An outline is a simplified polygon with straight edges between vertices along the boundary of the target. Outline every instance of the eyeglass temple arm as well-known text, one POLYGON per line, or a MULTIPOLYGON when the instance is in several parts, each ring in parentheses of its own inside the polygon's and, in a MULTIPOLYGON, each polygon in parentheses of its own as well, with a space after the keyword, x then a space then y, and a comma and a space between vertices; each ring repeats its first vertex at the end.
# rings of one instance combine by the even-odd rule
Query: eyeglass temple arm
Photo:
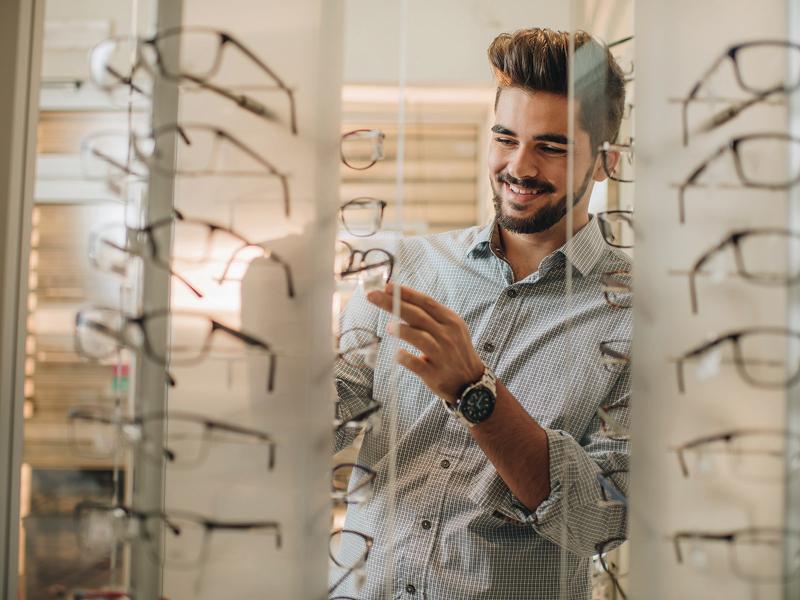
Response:
POLYGON ((751 106, 760 102, 772 95, 783 91, 783 86, 776 86, 767 90, 758 93, 751 97, 717 113, 697 128, 698 132, 708 132, 726 123, 751 106))
POLYGON ((290 124, 293 135, 297 134, 296 110, 293 92, 293 90, 286 85, 280 77, 270 69, 268 65, 261 60, 258 56, 236 39, 224 33, 223 42, 230 42, 235 46, 256 64, 270 77, 277 83, 280 88, 286 92, 289 97, 290 103, 290 124))
POLYGON ((710 164, 730 148, 730 142, 721 146, 695 169, 679 187, 679 220, 680 224, 685 224, 685 192, 687 188, 693 185, 700 176, 707 169, 710 164))
POLYGON ((700 90, 712 73, 718 68, 722 61, 729 57, 728 53, 722 53, 706 71, 695 84, 687 97, 682 101, 682 118, 683 146, 688 146, 689 138, 688 115, 688 107, 691 101, 694 100, 700 90))
POLYGON ((271 121, 278 121, 278 115, 260 102, 249 96, 232 92, 225 88, 212 83, 200 77, 189 74, 183 74, 182 78, 188 80, 202 88, 224 97, 232 101, 244 110, 271 121))

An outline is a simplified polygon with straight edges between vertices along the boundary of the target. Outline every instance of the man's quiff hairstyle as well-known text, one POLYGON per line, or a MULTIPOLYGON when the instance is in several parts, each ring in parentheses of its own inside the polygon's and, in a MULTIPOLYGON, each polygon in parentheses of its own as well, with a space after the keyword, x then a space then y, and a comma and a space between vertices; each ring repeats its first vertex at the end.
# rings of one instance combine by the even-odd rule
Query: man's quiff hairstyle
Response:
MULTIPOLYGON (((488 55, 498 86, 495 107, 501 91, 504 87, 516 87, 531 92, 548 92, 564 96, 568 96, 570 33, 539 28, 532 28, 501 34, 494 39, 488 49, 488 55)), ((614 142, 618 134, 625 104, 625 79, 622 71, 607 48, 584 31, 575 31, 574 38, 575 97, 579 104, 578 125, 590 134, 593 154, 604 141, 614 142)))

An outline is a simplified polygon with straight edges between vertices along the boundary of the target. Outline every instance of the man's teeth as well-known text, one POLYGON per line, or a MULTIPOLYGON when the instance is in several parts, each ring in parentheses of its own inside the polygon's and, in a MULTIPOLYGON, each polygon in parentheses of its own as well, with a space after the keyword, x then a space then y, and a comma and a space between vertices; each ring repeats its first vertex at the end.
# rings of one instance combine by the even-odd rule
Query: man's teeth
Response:
POLYGON ((516 194, 521 195, 537 195, 542 191, 539 189, 521 188, 508 183, 510 189, 516 194))

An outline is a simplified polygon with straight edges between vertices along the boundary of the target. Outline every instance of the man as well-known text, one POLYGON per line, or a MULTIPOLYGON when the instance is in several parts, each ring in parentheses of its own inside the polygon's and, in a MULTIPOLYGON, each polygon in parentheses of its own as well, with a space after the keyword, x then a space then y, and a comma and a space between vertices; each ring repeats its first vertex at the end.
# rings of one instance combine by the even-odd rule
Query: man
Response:
MULTIPOLYGON (((597 474, 628 468, 627 443, 602 436, 596 410, 603 404, 626 424, 630 374, 602 368, 599 341, 630 338, 630 312, 606 305, 598 282, 603 272, 630 268, 627 256, 605 244, 596 221, 587 214, 592 185, 607 177, 597 147, 617 136, 624 104, 624 77, 606 49, 582 31, 575 34, 575 128, 570 132, 568 95, 569 33, 534 28, 498 36, 488 50, 498 84, 489 154, 489 171, 496 215, 492 225, 403 241, 398 252, 398 271, 388 288, 352 298, 341 327, 368 327, 383 337, 374 369, 337 366, 337 389, 343 416, 357 413, 372 397, 384 403, 381 429, 366 434, 358 462, 377 471, 373 499, 348 511, 347 527, 375 538, 360 592, 352 575, 334 593, 372 599, 397 598, 531 600, 590 597, 590 557, 608 540, 620 541, 626 533, 624 508, 603 502, 597 474), (400 286, 400 323, 391 318, 392 297, 400 286), (568 152, 574 156, 574 169, 568 169, 568 152), (397 460, 391 468, 390 440, 397 460)), ((342 556, 358 552, 345 541, 342 556)), ((624 493, 625 476, 613 479, 624 493)))

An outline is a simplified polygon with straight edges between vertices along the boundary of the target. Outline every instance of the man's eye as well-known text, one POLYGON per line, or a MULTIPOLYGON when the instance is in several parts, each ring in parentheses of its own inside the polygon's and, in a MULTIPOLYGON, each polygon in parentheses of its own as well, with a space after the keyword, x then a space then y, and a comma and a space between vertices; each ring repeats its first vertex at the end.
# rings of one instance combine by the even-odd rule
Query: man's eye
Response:
POLYGON ((542 151, 548 154, 559 155, 563 155, 567 152, 566 148, 546 145, 541 147, 542 151))
POLYGON ((495 141, 503 145, 512 145, 516 143, 513 139, 505 137, 497 137, 496 136, 495 141))

